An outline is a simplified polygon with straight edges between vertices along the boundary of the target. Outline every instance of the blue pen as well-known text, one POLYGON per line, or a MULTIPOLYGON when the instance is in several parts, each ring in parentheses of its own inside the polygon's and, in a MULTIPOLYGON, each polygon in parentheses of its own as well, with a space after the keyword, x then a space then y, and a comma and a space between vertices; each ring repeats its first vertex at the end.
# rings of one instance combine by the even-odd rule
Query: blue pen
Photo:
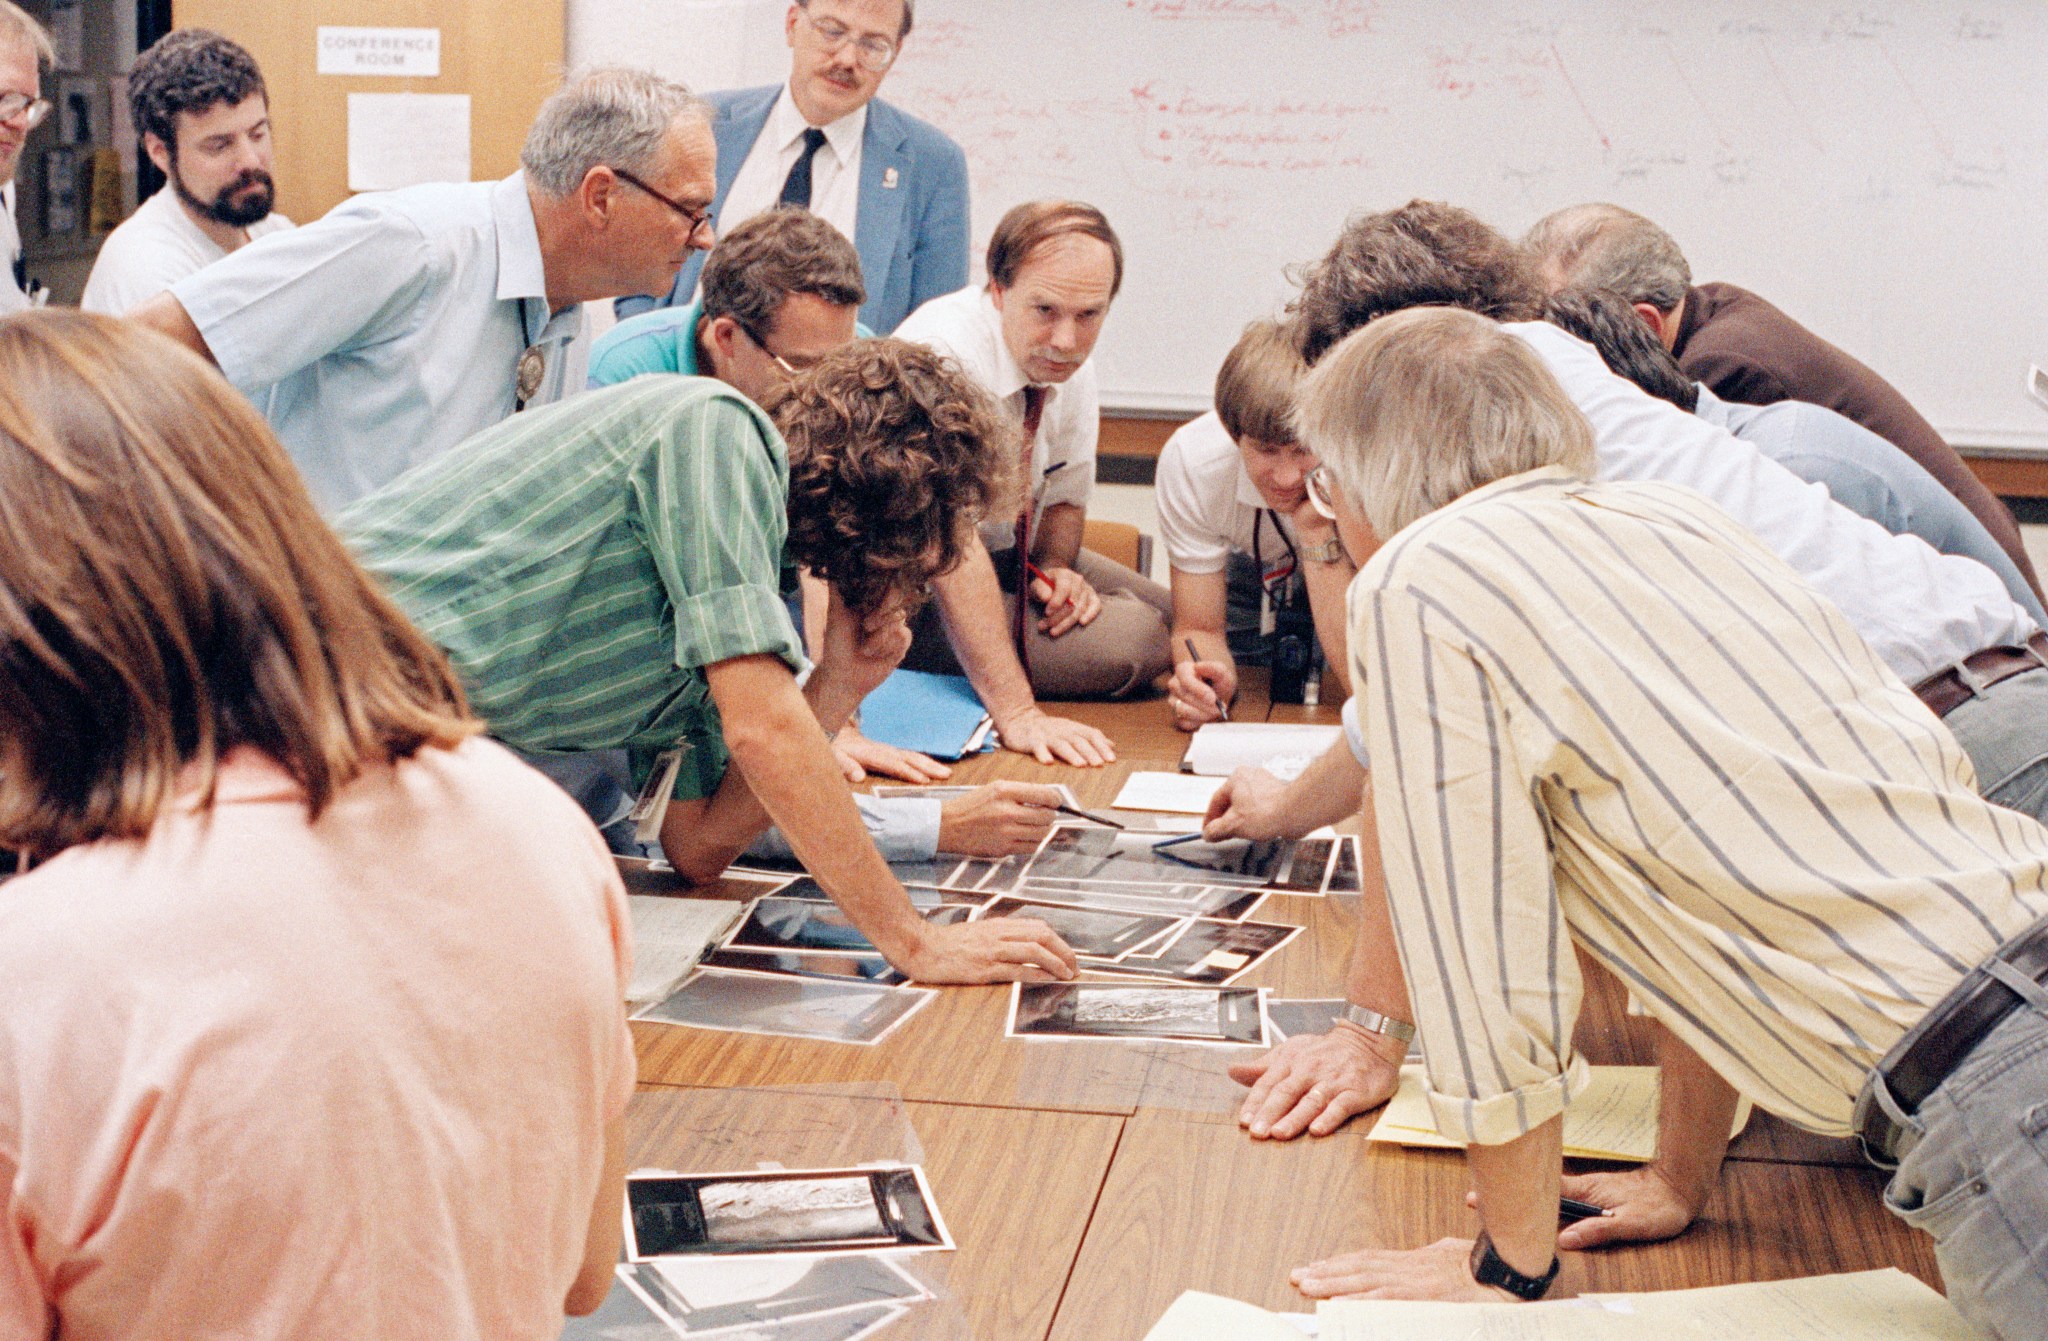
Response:
POLYGON ((1184 834, 1157 841, 1152 844, 1152 850, 1156 851, 1173 846, 1201 840, 1202 836, 1200 831, 1184 834))

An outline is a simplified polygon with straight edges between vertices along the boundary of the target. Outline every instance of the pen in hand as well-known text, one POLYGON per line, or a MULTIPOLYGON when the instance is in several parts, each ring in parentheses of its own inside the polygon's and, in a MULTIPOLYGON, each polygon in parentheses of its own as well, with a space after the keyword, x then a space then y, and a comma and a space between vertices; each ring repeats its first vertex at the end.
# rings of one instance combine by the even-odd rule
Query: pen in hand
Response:
MULTIPOLYGON (((1221 720, 1227 722, 1231 721, 1228 704, 1223 701, 1221 695, 1215 693, 1214 687, 1210 686, 1212 694, 1216 697, 1221 720)), ((1184 644, 1190 656, 1191 664, 1198 663, 1201 659, 1191 637, 1184 636, 1184 644)))

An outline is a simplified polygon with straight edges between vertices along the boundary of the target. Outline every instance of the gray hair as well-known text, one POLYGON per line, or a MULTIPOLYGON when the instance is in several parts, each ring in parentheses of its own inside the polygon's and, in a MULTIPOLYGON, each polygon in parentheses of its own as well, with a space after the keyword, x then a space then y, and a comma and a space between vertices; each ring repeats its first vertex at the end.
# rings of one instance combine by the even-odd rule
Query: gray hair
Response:
POLYGON ((12 40, 28 47, 35 55, 41 68, 46 71, 55 67, 55 53, 51 38, 42 24, 9 0, 0 0, 0 40, 12 40))
POLYGON ((685 115, 709 116, 706 105, 681 84, 629 67, 600 67, 575 74, 541 105, 521 150, 521 164, 529 181, 550 197, 563 198, 573 193, 593 167, 604 165, 640 175, 649 175, 673 124, 685 115))
POLYGON ((1612 290, 1635 302, 1647 302, 1666 314, 1679 305, 1691 283, 1690 267, 1676 241, 1653 221, 1617 205, 1590 202, 1556 211, 1535 224, 1523 241, 1547 289, 1553 292, 1566 287, 1586 287, 1612 290))
POLYGON ((1493 321, 1464 309, 1420 306, 1381 317, 1348 336, 1317 364, 1297 390, 1295 419, 1300 443, 1314 452, 1383 539, 1391 539, 1403 527, 1475 489, 1525 471, 1556 464, 1590 477, 1595 459, 1592 429, 1533 350, 1493 321))

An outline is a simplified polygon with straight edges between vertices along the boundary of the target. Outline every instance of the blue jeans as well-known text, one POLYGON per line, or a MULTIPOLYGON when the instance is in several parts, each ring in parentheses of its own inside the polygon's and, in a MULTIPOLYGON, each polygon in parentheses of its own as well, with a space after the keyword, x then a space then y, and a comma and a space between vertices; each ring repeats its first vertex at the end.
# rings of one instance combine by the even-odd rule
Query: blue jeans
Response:
MULTIPOLYGON (((2048 991, 2038 1005, 2020 1007, 1998 1024, 1903 1125, 1919 1140, 1906 1152, 1884 1194, 1885 1205, 1899 1218, 1932 1236, 1949 1298, 1972 1321, 2004 1341, 2038 1341, 2048 1334, 2048 991)), ((1874 1074, 1866 1089, 1865 1103, 1882 1083, 1874 1074)))
POLYGON ((1993 803, 2048 822, 2048 669, 2035 669, 1999 681, 1958 706, 1943 719, 1971 759, 1982 796, 1993 803))

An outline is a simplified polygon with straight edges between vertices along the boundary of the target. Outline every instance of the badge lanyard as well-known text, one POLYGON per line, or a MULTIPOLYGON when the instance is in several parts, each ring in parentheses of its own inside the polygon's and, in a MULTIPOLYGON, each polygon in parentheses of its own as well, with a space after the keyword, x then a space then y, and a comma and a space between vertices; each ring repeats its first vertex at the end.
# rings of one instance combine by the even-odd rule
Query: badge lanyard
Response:
POLYGON ((1260 612, 1260 636, 1270 636, 1277 630, 1276 605, 1292 603, 1282 599, 1282 593, 1290 589, 1292 580, 1299 570, 1299 558, 1294 544, 1271 509, 1259 508, 1255 515, 1252 556, 1259 575, 1261 589, 1260 612), (1263 561, 1262 529, 1269 519, 1286 552, 1285 561, 1268 572, 1263 561))

